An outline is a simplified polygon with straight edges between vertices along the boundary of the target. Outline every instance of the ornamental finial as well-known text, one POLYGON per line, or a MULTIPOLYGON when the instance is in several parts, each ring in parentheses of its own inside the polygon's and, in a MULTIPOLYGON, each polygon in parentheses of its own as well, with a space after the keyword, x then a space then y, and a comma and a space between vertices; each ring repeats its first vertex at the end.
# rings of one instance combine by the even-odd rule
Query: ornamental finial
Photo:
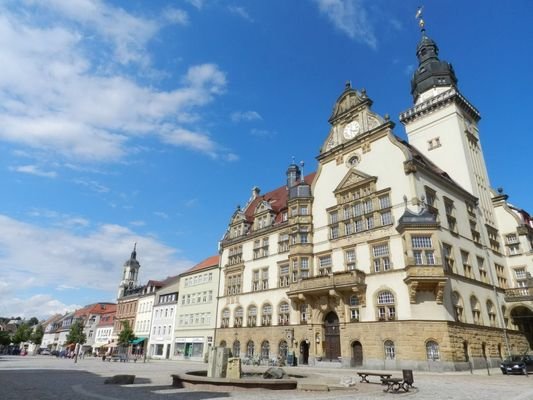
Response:
POLYGON ((423 18, 423 6, 419 6, 415 15, 415 19, 419 20, 418 21, 419 26, 421 30, 421 32, 425 32, 425 22, 423 18))

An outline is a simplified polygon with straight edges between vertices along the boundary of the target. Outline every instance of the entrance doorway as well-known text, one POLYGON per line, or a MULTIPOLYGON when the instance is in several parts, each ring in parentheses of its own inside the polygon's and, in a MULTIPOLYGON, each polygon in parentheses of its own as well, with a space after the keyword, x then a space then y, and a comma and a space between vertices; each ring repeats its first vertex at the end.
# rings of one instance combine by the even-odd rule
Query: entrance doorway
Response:
POLYGON ((303 364, 307 365, 308 364, 309 356, 309 345, 308 341, 304 340, 300 343, 300 363, 303 364))
POLYGON ((362 344, 358 341, 356 341, 352 343, 352 353, 351 366, 354 367, 362 366, 363 364, 363 351, 362 344))
POLYGON ((326 315, 324 324, 325 326, 325 359, 331 361, 338 361, 340 356, 341 356, 340 339, 339 318, 335 312, 331 312, 326 315))
MULTIPOLYGON (((517 306, 511 310, 510 314, 512 321, 517 327, 525 336, 528 341, 531 348, 533 348, 533 312, 529 309, 523 306, 517 306)), ((530 349, 519 349, 519 352, 526 352, 530 349)))

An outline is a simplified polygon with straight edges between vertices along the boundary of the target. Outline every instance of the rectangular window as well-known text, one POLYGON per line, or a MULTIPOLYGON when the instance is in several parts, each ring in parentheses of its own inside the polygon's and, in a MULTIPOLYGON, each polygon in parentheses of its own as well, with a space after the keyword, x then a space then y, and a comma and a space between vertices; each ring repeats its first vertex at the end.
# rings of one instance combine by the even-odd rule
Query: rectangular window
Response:
POLYGON ((338 221, 338 212, 336 211, 334 211, 330 213, 330 223, 333 224, 337 223, 338 221))
POLYGON ((380 209, 384 209, 392 207, 391 206, 390 199, 389 195, 385 195, 380 197, 379 198, 380 209))
POLYGON ((337 225, 330 227, 330 233, 331 239, 337 239, 339 236, 339 229, 337 225))
POLYGON ((372 246, 372 251, 374 270, 376 272, 380 272, 390 270, 389 248, 388 243, 382 243, 384 244, 379 244, 372 246))
POLYGON ((369 216, 366 220, 367 224, 367 229, 369 230, 374 228, 374 220, 373 216, 369 216))
POLYGON ((347 222, 346 224, 345 222, 345 233, 346 235, 350 235, 353 234, 354 230, 353 225, 351 222, 347 222))
POLYGON ((360 232, 363 231, 363 223, 362 219, 357 219, 359 220, 355 220, 354 225, 355 223, 355 230, 356 232, 360 232))
POLYGON ((383 225, 383 226, 392 224, 392 214, 390 210, 388 211, 382 212, 380 215, 381 221, 381 225, 383 225))
POLYGON ((322 275, 327 275, 331 273, 332 267, 332 262, 331 255, 325 255, 327 256, 323 256, 319 257, 319 274, 322 275))
POLYGON ((350 271, 351 270, 355 270, 356 268, 356 254, 355 249, 350 249, 345 251, 345 253, 346 269, 350 271))
POLYGON ((360 203, 356 203, 354 206, 354 215, 357 216, 361 216, 362 214, 362 204, 360 203))
POLYGON ((373 211, 373 206, 372 199, 367 199, 364 203, 364 209, 365 213, 369 213, 373 211))
POLYGON ((453 253, 453 249, 451 245, 443 243, 443 247, 444 265, 447 272, 454 272, 455 274, 455 262, 453 253))
POLYGON ((279 268, 279 287, 288 287, 289 285, 289 264, 281 264, 279 268))

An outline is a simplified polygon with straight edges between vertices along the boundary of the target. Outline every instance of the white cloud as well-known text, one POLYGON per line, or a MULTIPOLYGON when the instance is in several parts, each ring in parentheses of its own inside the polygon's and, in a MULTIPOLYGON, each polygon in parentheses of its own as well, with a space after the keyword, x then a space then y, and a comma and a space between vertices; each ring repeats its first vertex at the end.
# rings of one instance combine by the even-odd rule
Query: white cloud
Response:
POLYGON ((3 304, 0 307, 0 312, 2 315, 19 316, 23 318, 28 318, 35 317, 42 319, 49 317, 55 314, 63 314, 67 312, 73 311, 82 307, 82 305, 76 304, 66 304, 48 295, 41 294, 32 296, 28 298, 22 299, 18 297, 4 296, 0 295, 3 304))
POLYGON ((167 21, 174 24, 183 25, 188 25, 189 23, 189 18, 187 12, 183 10, 170 7, 166 9, 165 9, 163 13, 163 18, 167 21))
POLYGON ((60 15, 81 25, 88 30, 92 30, 114 45, 116 59, 122 63, 138 62, 147 63, 147 57, 144 49, 146 44, 157 32, 159 28, 156 22, 148 19, 137 17, 127 12, 123 8, 114 7, 105 2, 98 0, 26 0, 26 3, 49 10, 54 11, 60 15))
MULTIPOLYGON (((45 228, 17 220, 0 214, 0 269, 2 273, 2 280, 8 288, 16 288, 16 292, 8 290, 0 290, 0 304, 24 315, 35 313, 34 309, 38 309, 38 303, 32 303, 32 299, 22 300, 24 293, 31 293, 30 297, 38 293, 58 286, 78 288, 109 293, 109 299, 114 297, 124 261, 129 257, 134 243, 137 242, 137 259, 141 262, 140 279, 141 283, 151 279, 159 279, 171 275, 176 275, 192 265, 190 261, 178 258, 175 250, 161 243, 149 236, 140 236, 126 227, 111 224, 101 225, 80 235, 63 228, 45 228)), ((58 294, 43 301, 43 307, 51 309, 66 307, 58 294)))
POLYGON ((132 226, 139 227, 144 226, 147 224, 144 221, 140 220, 133 220, 135 221, 131 221, 128 223, 132 226))
POLYGON ((237 6, 228 6, 228 10, 233 14, 238 16, 250 22, 253 22, 253 19, 249 14, 243 7, 237 6))
MULTIPOLYGON (((163 131, 191 130, 182 124, 201 123, 199 109, 206 106, 225 91, 227 85, 226 74, 212 63, 190 66, 174 89, 164 90, 138 83, 132 78, 117 74, 113 60, 102 66, 107 47, 103 44, 96 53, 87 30, 91 27, 124 46, 140 50, 155 32, 151 24, 143 25, 142 20, 96 0, 54 0, 49 3, 51 9, 80 24, 73 26, 51 19, 53 25, 47 26, 33 21, 31 11, 23 17, 0 7, 0 47, 2 51, 2 72, 0 76, 0 139, 24 147, 24 153, 43 152, 57 161, 57 156, 64 158, 66 164, 94 162, 116 162, 142 146, 139 140, 163 131), (120 25, 123 21, 125 26, 110 27, 105 25, 120 25)), ((211 138, 208 146, 183 146, 211 155, 224 150, 211 138)), ((29 3, 43 5, 42 1, 28 0, 29 3)))
POLYGON ((252 130, 251 128, 250 134, 253 136, 265 138, 270 138, 276 135, 276 133, 272 131, 264 129, 253 128, 252 130))
POLYGON ((350 38, 365 44, 373 48, 377 48, 377 40, 374 33, 374 29, 368 18, 367 12, 363 6, 362 0, 314 0, 317 4, 321 13, 325 14, 328 18, 338 30, 344 33, 350 38))
POLYGON ((258 120, 262 120, 262 117, 258 112, 250 110, 251 111, 237 111, 231 114, 231 119, 233 122, 250 121, 258 120))
POLYGON ((201 10, 204 4, 204 0, 185 0, 185 1, 193 6, 198 9, 201 10))
POLYGON ((55 178, 58 174, 54 171, 44 171, 35 165, 23 165, 25 166, 10 167, 9 169, 16 172, 24 173, 37 176, 51 178, 55 178))
POLYGON ((77 184, 85 187, 93 191, 100 193, 106 193, 110 191, 111 190, 107 187, 97 182, 98 181, 83 179, 76 179, 72 181, 77 184))
POLYGON ((164 219, 168 219, 169 217, 167 213, 160 211, 157 211, 153 212, 154 215, 164 219))

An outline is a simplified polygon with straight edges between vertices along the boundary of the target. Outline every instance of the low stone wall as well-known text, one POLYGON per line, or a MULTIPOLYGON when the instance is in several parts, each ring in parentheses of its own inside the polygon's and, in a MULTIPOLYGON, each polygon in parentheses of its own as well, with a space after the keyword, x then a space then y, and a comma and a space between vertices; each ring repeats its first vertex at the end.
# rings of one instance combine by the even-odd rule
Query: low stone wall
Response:
POLYGON ((297 388, 297 381, 293 379, 273 379, 251 378, 238 379, 222 378, 208 378, 205 371, 191 371, 184 374, 176 374, 172 375, 173 386, 179 388, 193 388, 197 390, 218 390, 222 389, 228 391, 234 391, 256 389, 281 390, 293 390, 297 388))

